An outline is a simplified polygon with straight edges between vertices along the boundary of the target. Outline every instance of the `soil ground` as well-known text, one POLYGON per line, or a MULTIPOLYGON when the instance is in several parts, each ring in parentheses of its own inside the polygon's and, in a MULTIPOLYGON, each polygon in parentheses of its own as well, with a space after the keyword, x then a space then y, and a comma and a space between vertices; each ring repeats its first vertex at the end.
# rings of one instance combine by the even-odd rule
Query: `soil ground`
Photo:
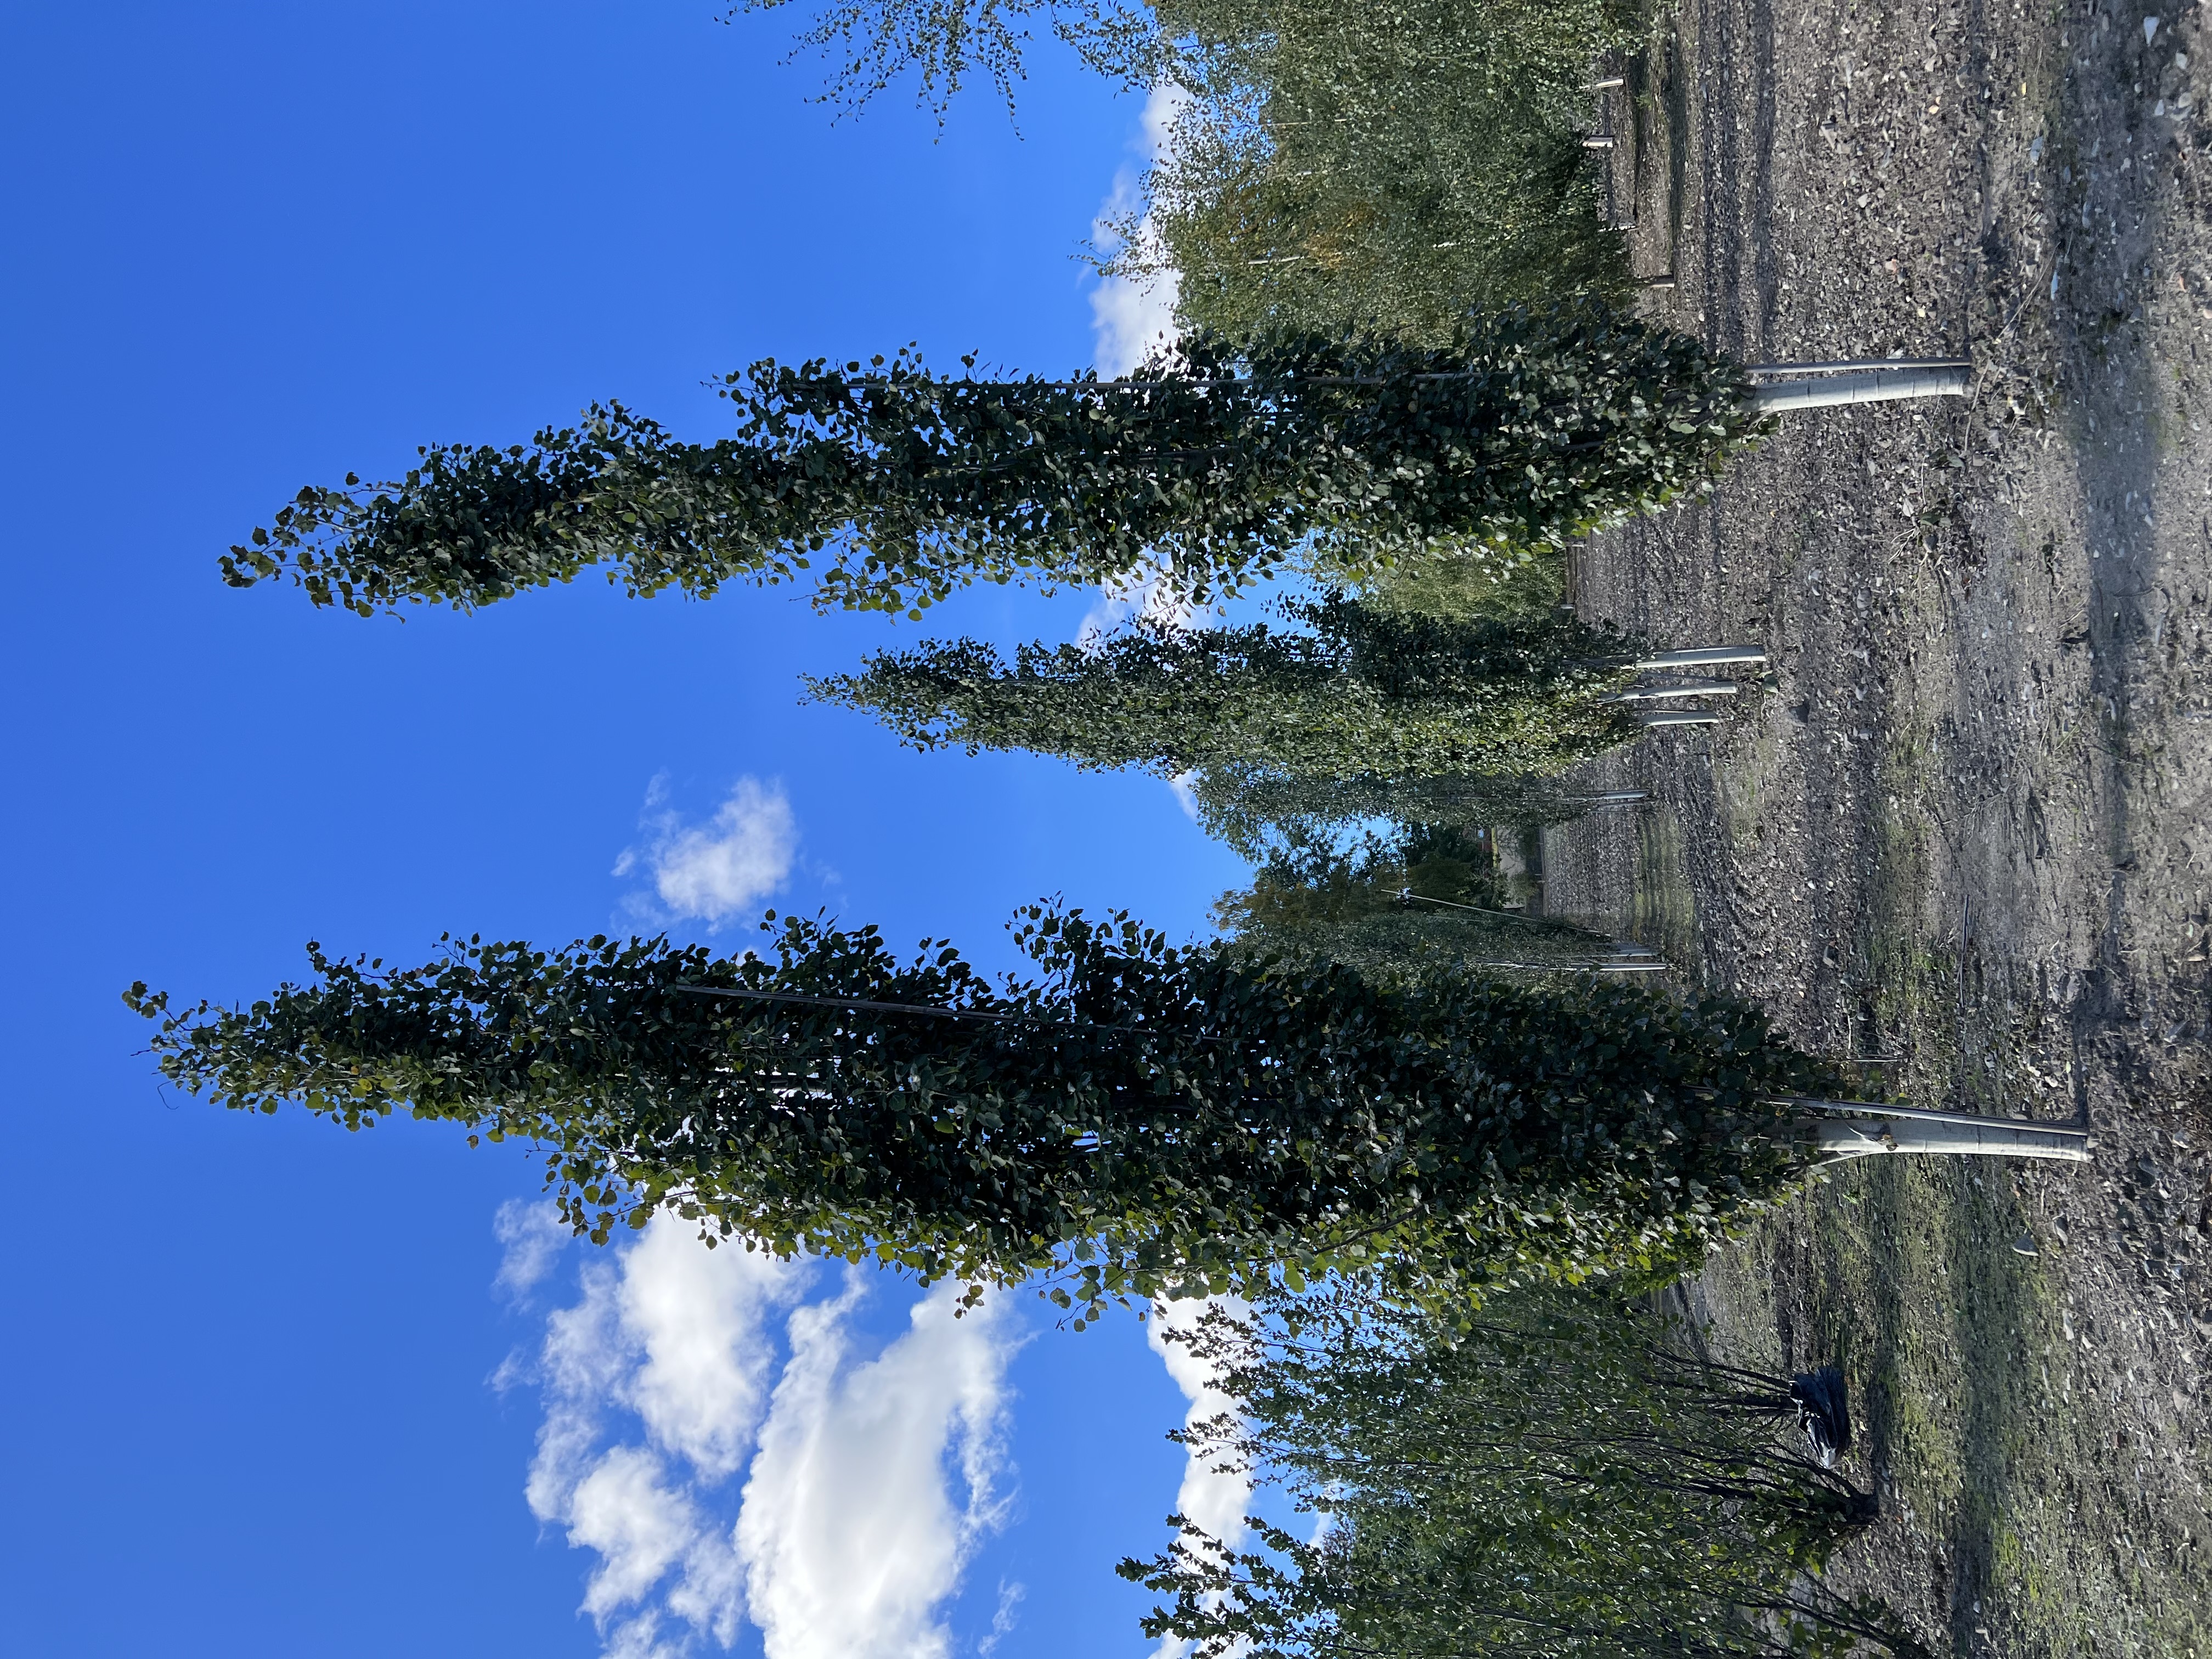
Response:
POLYGON ((1800 415, 1728 473, 1711 499, 1597 540, 1577 559, 1577 605, 1664 644, 1764 643, 1772 673, 1729 703, 1723 725, 1659 732, 1600 769, 1606 785, 1652 789, 1655 804, 1553 830, 1544 847, 1547 902, 1663 946, 1692 981, 1755 998, 1804 1045, 1834 1055, 1896 1057, 1875 1074, 1916 1103, 2092 1125, 2091 1167, 1939 1158, 1862 1160, 1763 1221, 1693 1288, 1730 1357, 1771 1370, 1843 1363, 1861 1432, 1848 1464, 1883 1497, 1884 1519, 1832 1572, 1892 1599, 1940 1653, 2212 1656, 2212 1436, 2207 1433, 2212 1139, 2212 662, 2205 634, 2212 578, 2212 37, 2198 9, 1711 0, 1662 19, 1614 110, 1616 203, 1632 203, 1637 269, 1677 283, 1647 295, 1652 314, 1752 363, 1884 356, 1971 356, 1978 369, 1972 398, 1800 415))

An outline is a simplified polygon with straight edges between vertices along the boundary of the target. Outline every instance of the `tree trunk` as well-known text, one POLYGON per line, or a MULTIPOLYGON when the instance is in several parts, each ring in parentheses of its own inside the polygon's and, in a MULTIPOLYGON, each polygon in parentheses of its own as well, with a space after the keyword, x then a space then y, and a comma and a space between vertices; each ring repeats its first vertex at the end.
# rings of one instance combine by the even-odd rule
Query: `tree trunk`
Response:
POLYGON ((1622 665, 1642 672, 1733 664, 1763 664, 1768 659, 1763 647, 1750 646, 1714 646, 1664 652, 1622 665))
POLYGON ((1789 1103, 1822 1115, 1802 1121, 1830 1163, 1865 1156, 1912 1152, 1999 1157, 2085 1163, 2092 1161, 2094 1143, 2087 1130, 2075 1127, 1978 1116, 1877 1103, 1800 1098, 1789 1103))
POLYGON ((1735 681, 1692 677, 1671 685, 1638 685, 1623 691, 1608 695, 1604 700, 1609 702, 1647 701, 1672 696, 1735 696, 1741 690, 1741 684, 1735 681))
POLYGON ((1670 971, 1671 964, 1662 959, 1609 957, 1543 962, 1498 959, 1465 959, 1468 966, 1489 969, 1559 974, 1589 972, 1606 974, 1627 973, 1651 973, 1670 971))
POLYGON ((1762 415, 1836 406, 1941 396, 1966 397, 1972 389, 1972 370, 1966 365, 1938 364, 1893 367, 1822 376, 1778 379, 1753 387, 1751 398, 1753 409, 1762 415))
POLYGON ((1711 725, 1721 723, 1721 715, 1708 711, 1691 710, 1670 710, 1644 713, 1638 715, 1638 722, 1645 727, 1655 727, 1711 725))

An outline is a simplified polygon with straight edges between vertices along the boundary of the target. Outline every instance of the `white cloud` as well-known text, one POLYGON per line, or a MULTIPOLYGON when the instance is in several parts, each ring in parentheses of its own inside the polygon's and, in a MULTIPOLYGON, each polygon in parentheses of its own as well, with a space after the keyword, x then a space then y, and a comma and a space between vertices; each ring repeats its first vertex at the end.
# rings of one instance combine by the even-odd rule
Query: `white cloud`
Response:
MULTIPOLYGON (((1170 1334, 1187 1336, 1196 1330, 1206 1310, 1218 1305, 1236 1318, 1249 1315, 1249 1305, 1238 1297, 1225 1297, 1155 1303, 1146 1326, 1147 1340, 1189 1403, 1184 1424, 1191 1429, 1235 1409, 1235 1400, 1219 1389, 1215 1366, 1194 1351, 1188 1340, 1170 1340, 1170 1334)), ((1249 1476, 1242 1468, 1222 1465, 1218 1453, 1209 1455, 1194 1449, 1188 1456, 1177 1497, 1176 1511, 1231 1550, 1241 1547, 1247 1535, 1246 1520, 1251 1493, 1249 1476)), ((1188 1641, 1169 1637, 1155 1650, 1155 1659, 1177 1659, 1191 1646, 1188 1641)))
POLYGON ((725 1520, 714 1512, 713 1491, 739 1468, 766 1405, 773 1359, 767 1316, 800 1294, 808 1270, 730 1243, 709 1252, 690 1224, 661 1216, 628 1249, 584 1267, 581 1300, 550 1316, 540 1363, 545 1413, 525 1495, 538 1518, 566 1528, 569 1544, 599 1554, 582 1603, 607 1634, 609 1654, 631 1656, 688 1654, 700 1634, 726 1645, 734 1639, 743 1605, 742 1570, 725 1520))
POLYGON ((640 1600, 702 1539, 704 1527, 686 1495, 666 1486, 659 1458, 642 1448, 617 1445, 599 1459, 570 1492, 565 1515, 571 1546, 594 1549, 602 1559, 588 1585, 583 1607, 600 1618, 640 1600))
POLYGON ((951 1638, 938 1616, 979 1540, 1004 1519, 1005 1368, 1018 1342, 992 1302, 955 1321, 956 1286, 942 1286, 915 1304, 908 1328, 874 1357, 856 1356, 852 1319, 865 1282, 849 1273, 833 1297, 806 1302, 819 1270, 727 1243, 709 1252, 690 1224, 662 1216, 633 1243, 584 1264, 580 1300, 550 1315, 537 1368, 545 1412, 525 1493, 534 1513, 594 1556, 581 1607, 599 1624, 609 1659, 678 1659, 735 1643, 744 1618, 761 1626, 768 1659, 949 1659, 951 1638), (789 1358, 780 1364, 775 1316, 789 1308, 789 1358))
MULTIPOLYGON (((1147 212, 1134 227, 1133 242, 1160 268, 1146 281, 1112 275, 1102 280, 1091 295, 1097 341, 1096 362, 1101 372, 1113 377, 1128 373, 1152 350, 1177 336, 1174 311, 1179 287, 1177 275, 1160 259, 1151 216, 1147 212)), ((1140 119, 1140 137, 1136 145, 1148 163, 1162 155, 1187 94, 1164 83, 1152 91, 1140 119)), ((1121 240, 1115 228, 1136 208, 1140 181, 1136 168, 1124 166, 1094 222, 1094 239, 1102 248, 1116 248, 1121 240)))
POLYGON ((643 1350, 644 1362, 635 1372, 626 1396, 656 1444, 683 1458, 709 1480, 721 1480, 738 1469, 766 1401, 772 1355, 763 1338, 761 1316, 767 1309, 791 1299, 807 1269, 732 1243, 713 1250, 703 1248, 692 1226, 665 1217, 657 1219, 627 1255, 621 1289, 622 1321, 643 1350))
POLYGON ((500 1206, 494 1221, 495 1235, 502 1247, 502 1259, 495 1283, 514 1298, 526 1296, 547 1276, 573 1236, 572 1229, 561 1218, 556 1206, 549 1200, 508 1200, 500 1206))
MULTIPOLYGON (((1149 210, 1138 219, 1126 244, 1122 232, 1138 205, 1141 180, 1136 167, 1124 166, 1093 223, 1093 243, 1110 253, 1132 246, 1153 270, 1144 280, 1116 275, 1103 278, 1091 295, 1097 368, 1109 377, 1128 374, 1152 351, 1174 342, 1180 332, 1174 314, 1180 279, 1166 262, 1149 210)), ((1196 609, 1160 565, 1143 568, 1121 583, 1104 587, 1078 627, 1077 641, 1085 645, 1133 618, 1177 629, 1190 625, 1196 609)), ((1139 139, 1132 145, 1149 164, 1163 155, 1188 94, 1178 87, 1165 83, 1152 88, 1140 118, 1139 139)))
POLYGON ((642 865, 652 875, 659 900, 673 915, 720 923, 775 892, 790 875, 798 837, 794 814, 780 783, 764 786, 751 776, 741 777, 707 827, 688 825, 676 811, 666 807, 667 786, 665 774, 650 783, 639 826, 652 837, 643 848, 627 848, 616 861, 614 874, 625 876, 642 865))
POLYGON ((955 1318, 960 1286, 946 1282, 913 1307, 910 1328, 872 1361, 848 1368, 847 1317, 863 1285, 856 1273, 836 1301, 799 1309, 790 1319, 791 1354, 761 1438, 736 1533, 746 1568, 750 1616, 762 1627, 766 1659, 947 1659, 951 1637, 933 1612, 952 1589, 977 1540, 1003 1522, 1006 1504, 998 1492, 1006 1429, 1004 1370, 1012 1351, 993 1301, 955 1318), (957 1502, 945 1477, 947 1461, 957 1462, 963 1490, 957 1502))
MULTIPOLYGON (((1239 1297, 1225 1297, 1155 1303, 1146 1328, 1148 1342, 1189 1403, 1185 1426, 1194 1427, 1235 1409, 1235 1401, 1220 1389, 1214 1365, 1194 1352, 1188 1340, 1169 1340, 1171 1333, 1185 1337, 1196 1331, 1206 1310, 1218 1305, 1234 1317, 1245 1317, 1249 1309, 1239 1297)), ((1177 1498, 1177 1511, 1232 1548, 1242 1544, 1251 1487, 1248 1474, 1240 1468, 1222 1469, 1216 1458, 1194 1453, 1188 1458, 1177 1498)))

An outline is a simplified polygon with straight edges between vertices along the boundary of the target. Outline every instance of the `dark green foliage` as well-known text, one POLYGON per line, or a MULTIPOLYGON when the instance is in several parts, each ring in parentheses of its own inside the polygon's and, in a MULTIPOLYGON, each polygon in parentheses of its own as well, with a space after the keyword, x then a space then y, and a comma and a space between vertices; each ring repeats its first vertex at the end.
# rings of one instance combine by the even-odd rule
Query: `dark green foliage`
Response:
POLYGON ((1106 1297, 1261 1285, 1382 1261, 1399 1293, 1428 1301, 1498 1277, 1596 1273, 1703 1249, 1807 1167, 1780 1097, 1838 1092, 1832 1068, 1790 1049, 1749 1007, 1714 999, 1677 1006, 1613 985, 1523 987, 1448 971, 1384 986, 1341 967, 1266 969, 1211 946, 1178 950, 1121 916, 1106 924, 1037 908, 1018 933, 1039 974, 990 985, 948 947, 899 963, 876 933, 787 920, 762 957, 715 957, 701 947, 595 939, 558 952, 471 940, 423 968, 390 971, 310 951, 319 979, 241 1009, 167 1013, 167 999, 135 986, 128 1000, 162 1023, 154 1044, 165 1077, 231 1107, 272 1111, 285 1099, 354 1128, 397 1109, 543 1146, 564 1213, 599 1237, 663 1207, 772 1249, 892 1260, 924 1276, 1008 1282, 1043 1269, 1072 1271, 1087 1310, 1106 1297), (965 1010, 971 1018, 689 994, 687 985, 965 1010))
POLYGON ((911 746, 1029 750, 1066 757, 1090 768, 1146 767, 1168 775, 1216 765, 1259 764, 1315 779, 1377 773, 1413 778, 1475 771, 1549 774, 1630 739, 1641 729, 1623 706, 1603 699, 1626 680, 1620 637, 1556 613, 1527 623, 1461 623, 1382 611, 1340 598, 1285 606, 1310 632, 1290 633, 1261 624, 1202 629, 1139 628, 1089 645, 1023 645, 1010 668, 993 647, 969 640, 875 654, 860 674, 808 682, 815 696, 872 712, 911 746))
POLYGON ((1370 830, 1349 847, 1328 841, 1281 848, 1258 869, 1250 888, 1225 895, 1214 906, 1214 920, 1239 951, 1252 956, 1340 961, 1371 975, 1407 971, 1436 963, 1580 969, 1613 951, 1613 941, 1570 922, 1510 913, 1488 844, 1451 825, 1413 825, 1384 836, 1370 830))
POLYGON ((1263 1523, 1260 1550, 1236 1554, 1186 1522, 1171 1552, 1121 1571, 1170 1598, 1146 1623, 1146 1634, 1192 1641, 1198 1659, 1668 1659, 1846 1653, 1861 1645, 1915 1656, 1923 1651, 1884 1607, 1828 1590, 1819 1574, 1832 1551, 1875 1514, 1874 1500, 1778 1441, 1788 1383, 1702 1364, 1682 1344, 1682 1334, 1613 1291, 1522 1289, 1491 1299, 1451 1333, 1344 1286, 1243 1322, 1212 1314, 1194 1338, 1240 1412, 1183 1436, 1207 1462, 1240 1463, 1329 1523, 1314 1541, 1263 1523))
POLYGON ((1467 829, 1566 823, 1590 811, 1602 798, 1590 788, 1540 777, 1465 775, 1401 778, 1368 771, 1340 778, 1311 777, 1261 763, 1237 761, 1203 768, 1188 780, 1202 826, 1240 855, 1256 864, 1306 845, 1331 840, 1340 828, 1381 818, 1467 829))
POLYGON ((1395 0, 1352 7, 1316 0, 1161 0, 1157 9, 1172 79, 1189 94, 1108 267, 1140 281, 1171 267, 1177 277, 1177 308, 1187 322, 1243 338, 1282 327, 1331 330, 1353 325, 1431 344, 1449 343, 1467 315, 1582 294, 1620 300, 1631 285, 1619 237, 1606 228, 1598 172, 1579 142, 1596 111, 1583 86, 1601 52, 1632 38, 1639 9, 1621 0, 1395 0))
POLYGON ((1356 571, 1408 556, 1552 544, 1702 487, 1720 461, 1750 441, 1755 422, 1736 369, 1691 338, 1592 311, 1495 318, 1437 352, 1310 338, 1267 343, 1237 356, 1218 337, 1200 336, 1124 380, 943 378, 904 352, 889 364, 757 364, 723 385, 739 416, 735 437, 690 444, 617 405, 594 406, 580 428, 542 431, 528 449, 435 446, 399 483, 308 489, 222 561, 225 580, 241 587, 288 573, 315 601, 368 613, 408 600, 473 608, 601 566, 630 592, 711 594, 726 581, 780 582, 811 573, 819 605, 915 611, 974 580, 1113 585, 1158 562, 1193 599, 1233 591, 1297 557, 1356 571))

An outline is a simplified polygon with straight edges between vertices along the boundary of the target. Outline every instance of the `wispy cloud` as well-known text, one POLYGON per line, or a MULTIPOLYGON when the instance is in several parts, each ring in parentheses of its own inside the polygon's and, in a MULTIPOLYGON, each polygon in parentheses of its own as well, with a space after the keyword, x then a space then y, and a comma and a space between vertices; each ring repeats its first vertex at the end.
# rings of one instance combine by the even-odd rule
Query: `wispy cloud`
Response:
POLYGON ((562 1221, 556 1206, 549 1200, 508 1200, 500 1206, 494 1220, 494 1233, 503 1249, 501 1262, 495 1281, 497 1287, 516 1299, 527 1296, 551 1271, 573 1236, 573 1230, 562 1221))
POLYGON ((977 1653, 983 1659, 988 1659, 1006 1636, 1011 1634, 1018 1624, 1019 1605, 1026 1595, 1025 1586, 1020 1583, 1002 1581, 999 1588, 999 1598, 989 1630, 977 1644, 977 1653))
MULTIPOLYGON (((774 893, 790 875, 798 839, 795 816, 780 783, 763 784, 750 776, 742 777, 706 826, 690 824, 669 805, 667 779, 664 773, 650 783, 639 826, 649 837, 643 846, 625 849, 615 863, 614 874, 625 877, 641 867, 651 875, 659 906, 677 918, 702 919, 715 926, 774 893)), ((633 908, 649 913, 653 905, 641 895, 633 896, 633 908)))
MULTIPOLYGON (((768 1659, 947 1659, 951 1640, 939 1616, 977 1542, 1005 1512, 1006 1366, 1018 1342, 991 1303, 954 1320, 955 1286, 941 1287, 914 1305, 908 1328, 872 1358, 858 1352, 852 1316, 866 1291, 860 1275, 848 1272, 824 1299, 818 1267, 781 1262, 733 1242, 709 1252, 688 1224, 664 1216, 632 1243, 584 1264, 580 1300, 550 1315, 536 1369, 545 1411, 525 1492, 534 1513, 596 1557, 582 1598, 611 1659, 677 1659, 737 1642, 741 1620, 760 1626, 768 1659), (787 1310, 787 1358, 775 1339, 787 1310)), ((527 1226, 503 1211, 502 1238, 527 1226)))
POLYGON ((1167 780, 1168 785, 1182 811, 1193 823, 1201 823, 1200 807, 1193 781, 1197 775, 1194 772, 1184 772, 1167 780))
MULTIPOLYGON (((1148 211, 1139 217, 1128 240, 1155 270, 1147 280, 1109 275, 1091 293, 1097 368, 1109 376, 1127 374, 1151 351, 1176 337, 1175 307, 1179 288, 1177 275, 1159 256, 1156 229, 1148 211)), ((1139 207, 1142 178, 1136 165, 1123 166, 1094 223, 1094 241, 1103 249, 1111 252, 1123 245, 1121 229, 1139 207)), ((1135 146, 1147 164, 1160 158, 1187 95, 1180 88, 1164 84, 1152 89, 1140 118, 1140 136, 1135 146)))

